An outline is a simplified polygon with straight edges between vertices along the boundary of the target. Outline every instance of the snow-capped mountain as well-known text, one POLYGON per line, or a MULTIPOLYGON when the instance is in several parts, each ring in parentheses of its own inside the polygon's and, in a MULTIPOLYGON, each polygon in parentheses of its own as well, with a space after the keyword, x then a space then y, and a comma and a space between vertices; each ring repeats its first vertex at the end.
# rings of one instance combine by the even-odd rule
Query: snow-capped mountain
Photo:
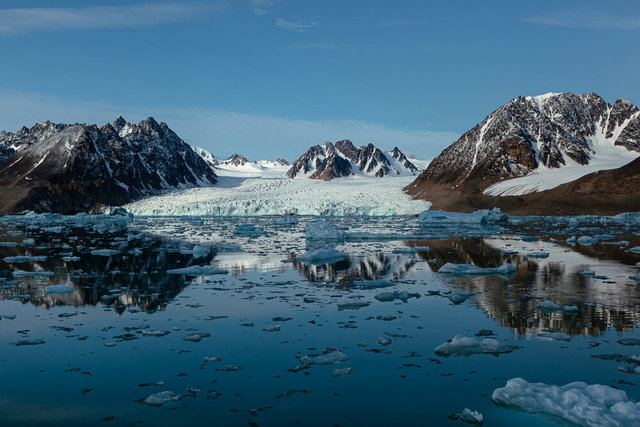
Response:
POLYGON ((203 148, 192 146, 192 148, 213 170, 219 176, 248 177, 265 177, 269 178, 278 177, 284 177, 290 163, 280 157, 275 161, 269 161, 265 160, 257 161, 250 161, 242 155, 235 153, 225 160, 221 160, 203 148))
POLYGON ((77 124, 55 124, 47 121, 37 124, 31 129, 23 128, 14 134, 5 132, 0 133, 0 145, 2 152, 10 154, 0 165, 0 190, 1 211, 12 212, 23 210, 48 211, 68 213, 88 210, 103 205, 119 205, 147 195, 156 194, 165 190, 212 185, 216 183, 216 175, 203 159, 198 155, 164 123, 158 123, 151 117, 135 125, 119 117, 112 123, 99 128, 95 125, 77 124))
POLYGON ((537 173, 549 176, 548 171, 567 168, 562 174, 552 173, 555 179, 548 185, 531 185, 519 190, 523 193, 541 190, 570 181, 595 170, 619 167, 631 161, 640 154, 640 112, 634 104, 624 99, 618 99, 612 106, 596 94, 550 93, 534 97, 518 97, 494 111, 480 123, 464 134, 430 163, 429 167, 408 187, 410 193, 420 195, 429 185, 438 184, 451 189, 466 186, 484 189, 501 180, 537 173), (591 166, 581 170, 580 166, 591 166))
POLYGON ((323 146, 317 145, 313 146, 291 165, 286 177, 292 178, 303 176, 307 176, 312 179, 318 179, 327 181, 336 178, 360 174, 378 177, 391 176, 404 176, 417 174, 418 170, 396 146, 391 152, 384 152, 372 144, 365 146, 355 147, 350 140, 341 140, 333 144, 327 141, 323 146))

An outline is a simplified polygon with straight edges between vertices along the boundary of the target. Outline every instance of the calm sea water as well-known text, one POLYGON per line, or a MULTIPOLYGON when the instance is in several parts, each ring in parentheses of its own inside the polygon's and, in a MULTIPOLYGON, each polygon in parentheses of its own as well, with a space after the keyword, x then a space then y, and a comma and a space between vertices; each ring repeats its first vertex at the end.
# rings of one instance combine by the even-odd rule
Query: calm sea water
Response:
POLYGON ((41 216, 0 218, 0 425, 390 425, 454 425, 447 416, 467 408, 483 413, 486 425, 553 425, 557 420, 496 406, 490 394, 512 377, 558 385, 576 381, 614 386, 626 391, 631 399, 640 401, 639 374, 621 371, 620 355, 640 355, 640 347, 619 344, 620 339, 638 338, 640 287, 630 276, 637 274, 640 255, 627 249, 640 245, 635 229, 577 224, 562 228, 550 223, 504 228, 458 225, 425 227, 415 217, 323 219, 346 236, 334 241, 306 239, 305 225, 320 219, 304 217, 222 218, 123 218, 41 216), (488 335, 515 350, 506 354, 438 355, 433 350, 458 335, 481 339, 488 335), (436 272, 447 262, 493 268, 510 262, 517 270, 511 275, 449 275, 436 272), (335 249, 345 257, 304 263, 296 258, 317 249, 335 249), (213 266, 229 273, 192 276, 167 272, 189 266, 213 266), (314 355, 333 354, 347 355, 332 365, 307 363, 314 355), (596 236, 591 244, 566 243, 567 237, 596 236), (170 399, 159 407, 146 398, 161 392, 170 399), (548 300, 566 309, 542 310, 537 305, 548 300), (563 332, 564 340, 539 336, 548 332, 563 332), (401 298, 389 301, 381 293, 396 291, 401 298))

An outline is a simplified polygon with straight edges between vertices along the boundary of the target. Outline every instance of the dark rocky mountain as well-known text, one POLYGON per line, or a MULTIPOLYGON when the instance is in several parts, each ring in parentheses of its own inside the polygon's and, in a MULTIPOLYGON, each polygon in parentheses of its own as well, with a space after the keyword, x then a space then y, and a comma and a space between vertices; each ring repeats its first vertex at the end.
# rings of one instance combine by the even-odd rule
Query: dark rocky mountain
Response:
POLYGON ((0 163, 0 213, 12 213, 24 211, 72 213, 94 209, 106 205, 120 205, 148 195, 156 194, 166 190, 216 184, 216 175, 203 159, 198 155, 164 123, 158 123, 151 117, 137 124, 131 124, 120 117, 113 123, 99 128, 95 125, 39 123, 30 129, 23 128, 14 134, 5 132, 0 134, 0 146, 9 156, 0 163))
POLYGON ((313 146, 291 165, 286 177, 292 178, 309 175, 311 179, 331 180, 335 178, 351 176, 360 173, 377 177, 407 175, 416 175, 418 170, 396 146, 390 153, 385 153, 371 143, 366 146, 355 147, 350 140, 341 140, 333 144, 327 141, 323 146, 317 145, 313 146))
POLYGON ((468 204, 460 199, 472 197, 476 202, 481 198, 480 193, 491 185, 499 181, 526 175, 541 168, 562 168, 569 164, 586 165, 596 158, 599 151, 618 146, 640 154, 640 112, 634 104, 624 99, 619 99, 612 105, 608 104, 597 94, 583 94, 562 93, 543 95, 535 97, 518 97, 499 108, 462 136, 432 161, 429 166, 406 190, 411 196, 436 202, 434 208, 457 210, 468 204))

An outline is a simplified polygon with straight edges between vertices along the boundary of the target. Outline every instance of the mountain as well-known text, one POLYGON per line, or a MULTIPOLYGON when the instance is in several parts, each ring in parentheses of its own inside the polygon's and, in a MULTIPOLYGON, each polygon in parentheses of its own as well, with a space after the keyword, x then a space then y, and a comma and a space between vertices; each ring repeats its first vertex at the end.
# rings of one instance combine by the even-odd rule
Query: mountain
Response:
POLYGON ((550 93, 534 97, 518 97, 499 108, 462 136, 433 160, 425 171, 405 189, 412 197, 434 201, 434 208, 447 209, 462 209, 466 204, 460 199, 472 196, 477 203, 482 194, 489 196, 507 195, 522 196, 528 193, 547 190, 598 170, 619 168, 640 155, 640 110, 630 101, 619 99, 612 106, 596 94, 550 93))
POLYGON ((203 148, 192 146, 192 148, 213 170, 219 176, 246 177, 257 177, 272 178, 283 177, 289 164, 286 160, 279 158, 275 161, 268 161, 264 160, 258 161, 250 161, 242 155, 234 153, 226 160, 221 160, 203 148))
POLYGON ((350 140, 341 140, 333 144, 327 141, 323 146, 317 145, 313 146, 293 163, 286 176, 290 178, 309 175, 310 179, 319 179, 327 181, 334 178, 345 177, 357 174, 361 174, 379 177, 389 176, 404 176, 417 174, 418 170, 396 146, 391 152, 385 153, 371 143, 366 146, 355 147, 350 140))
POLYGON ((95 125, 79 124, 55 124, 47 121, 37 124, 31 129, 23 128, 15 133, 0 132, 0 151, 9 155, 0 164, 0 213, 12 213, 27 210, 46 212, 72 213, 94 209, 104 205, 120 205, 148 195, 156 194, 167 190, 216 184, 216 175, 203 159, 198 155, 164 123, 158 123, 151 117, 135 125, 119 117, 112 123, 99 128, 95 125))

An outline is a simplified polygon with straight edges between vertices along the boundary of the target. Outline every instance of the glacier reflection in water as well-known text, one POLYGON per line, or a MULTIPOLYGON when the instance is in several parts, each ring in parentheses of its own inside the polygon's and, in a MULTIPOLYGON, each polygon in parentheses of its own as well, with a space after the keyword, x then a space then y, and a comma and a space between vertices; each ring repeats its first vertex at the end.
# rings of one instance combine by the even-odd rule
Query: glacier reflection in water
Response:
POLYGON ((639 254, 630 249, 640 245, 635 229, 616 224, 547 221, 486 227, 478 224, 421 224, 416 217, 365 218, 351 217, 328 219, 336 239, 306 239, 306 225, 322 219, 309 217, 211 218, 127 218, 122 216, 33 216, 0 218, 0 381, 6 385, 0 393, 0 423, 87 425, 105 422, 128 423, 209 425, 213 418, 222 424, 373 424, 396 422, 443 425, 449 415, 466 407, 482 412, 487 423, 537 425, 553 421, 495 406, 489 396, 510 377, 526 377, 529 381, 562 384, 576 380, 618 386, 638 401, 633 359, 635 343, 640 293, 637 279, 639 254), (505 351, 497 357, 471 352, 465 358, 434 353, 434 349, 457 335, 494 337, 505 351), (516 271, 508 275, 461 275, 437 273, 446 263, 471 264, 485 269, 511 263, 516 271))

